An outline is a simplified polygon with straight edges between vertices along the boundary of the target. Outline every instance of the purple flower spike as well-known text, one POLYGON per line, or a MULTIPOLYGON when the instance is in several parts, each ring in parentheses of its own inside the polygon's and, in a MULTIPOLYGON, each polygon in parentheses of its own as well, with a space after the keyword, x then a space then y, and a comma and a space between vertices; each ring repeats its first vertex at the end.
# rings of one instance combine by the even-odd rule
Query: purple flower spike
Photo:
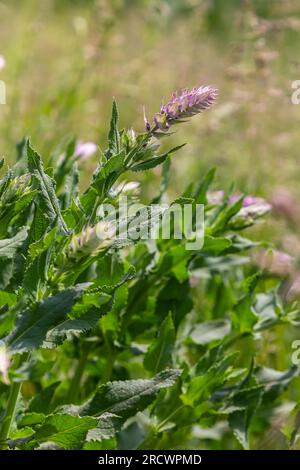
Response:
POLYGON ((202 112, 214 104, 217 96, 217 90, 209 86, 201 86, 198 88, 194 88, 191 90, 186 89, 173 93, 171 100, 166 104, 161 106, 160 112, 154 115, 153 120, 152 127, 147 118, 145 118, 146 130, 154 133, 159 130, 165 133, 174 124, 180 122, 184 122, 184 120, 202 112))

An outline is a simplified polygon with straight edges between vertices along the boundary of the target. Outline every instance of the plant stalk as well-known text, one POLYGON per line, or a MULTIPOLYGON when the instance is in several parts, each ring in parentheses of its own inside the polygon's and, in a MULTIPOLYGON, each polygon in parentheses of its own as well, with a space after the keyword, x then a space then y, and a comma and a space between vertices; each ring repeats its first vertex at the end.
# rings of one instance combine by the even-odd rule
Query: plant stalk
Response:
POLYGON ((70 382, 70 385, 67 397, 68 401, 68 403, 76 403, 78 396, 79 389, 81 380, 83 374, 90 350, 92 346, 92 343, 88 342, 86 342, 83 348, 82 354, 81 357, 78 362, 73 376, 70 382))
MULTIPOLYGON (((2 422, 0 430, 0 449, 4 450, 10 448, 6 442, 10 434, 11 427, 15 417, 15 414, 22 385, 22 381, 19 382, 13 382, 10 388, 10 392, 9 394, 7 406, 2 422)), ((29 356, 29 352, 28 354, 22 356, 20 355, 17 359, 15 364, 15 368, 19 368, 23 362, 27 360, 29 356)))

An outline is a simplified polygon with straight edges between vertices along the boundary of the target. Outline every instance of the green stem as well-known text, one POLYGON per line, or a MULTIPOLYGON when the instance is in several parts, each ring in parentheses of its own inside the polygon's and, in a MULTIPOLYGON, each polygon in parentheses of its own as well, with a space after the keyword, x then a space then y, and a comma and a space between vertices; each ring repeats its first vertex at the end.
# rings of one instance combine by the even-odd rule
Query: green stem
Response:
POLYGON ((184 406, 186 405, 182 404, 172 412, 164 419, 160 422, 157 428, 157 432, 160 432, 163 427, 172 417, 176 415, 177 412, 184 408, 184 406))
POLYGON ((92 344, 91 342, 86 342, 84 345, 82 353, 80 360, 79 360, 73 376, 70 382, 70 385, 67 397, 68 401, 68 403, 76 403, 80 386, 81 379, 83 374, 88 357, 92 344))
POLYGON ((107 357, 106 361, 106 365, 103 376, 101 382, 101 383, 105 383, 109 381, 111 377, 113 370, 114 364, 116 357, 116 353, 114 349, 111 345, 108 339, 104 336, 104 340, 106 348, 106 357, 107 357))
MULTIPOLYGON (((11 426, 14 420, 17 405, 22 385, 22 381, 18 382, 13 382, 10 389, 6 411, 1 425, 0 434, 0 449, 5 450, 3 449, 8 449, 7 440, 10 434, 11 426)), ((22 362, 27 360, 29 356, 29 352, 26 355, 18 357, 16 361, 15 368, 19 368, 22 362)))
POLYGON ((97 210, 100 204, 101 199, 102 198, 98 195, 95 200, 93 208, 89 218, 89 224, 93 224, 95 220, 97 212, 97 210))

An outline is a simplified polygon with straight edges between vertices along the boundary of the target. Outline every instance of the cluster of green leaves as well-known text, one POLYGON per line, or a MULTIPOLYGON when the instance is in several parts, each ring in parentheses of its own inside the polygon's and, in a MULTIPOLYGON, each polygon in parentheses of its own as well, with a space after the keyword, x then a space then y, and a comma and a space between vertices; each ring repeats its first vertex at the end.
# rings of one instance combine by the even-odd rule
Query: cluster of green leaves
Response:
MULTIPOLYGON (((256 222, 255 217, 242 223, 238 216, 244 198, 230 203, 230 191, 218 204, 208 204, 207 195, 213 181, 214 171, 210 171, 199 184, 190 185, 175 203, 205 204, 205 237, 201 250, 186 250, 185 239, 131 240, 120 243, 95 239, 94 227, 100 218, 96 210, 101 203, 108 202, 116 207, 123 190, 115 183, 126 173, 148 170, 162 164, 162 183, 154 202, 161 202, 169 183, 170 157, 180 146, 159 155, 160 142, 149 133, 137 135, 118 128, 118 110, 114 102, 108 140, 108 148, 102 155, 89 187, 79 192, 79 173, 74 141, 70 143, 61 159, 50 161, 47 169, 27 138, 19 144, 17 163, 0 180, 0 330, 3 380, 0 386, 1 421, 0 444, 2 448, 32 449, 41 448, 88 449, 183 448, 246 448, 266 431, 286 389, 299 372, 297 366, 281 372, 264 366, 256 356, 257 345, 265 331, 280 325, 299 325, 300 317, 295 305, 284 305, 274 280, 266 279, 252 267, 247 254, 257 244, 241 236, 240 230, 256 222)), ((298 430, 289 431, 294 441, 298 430)))

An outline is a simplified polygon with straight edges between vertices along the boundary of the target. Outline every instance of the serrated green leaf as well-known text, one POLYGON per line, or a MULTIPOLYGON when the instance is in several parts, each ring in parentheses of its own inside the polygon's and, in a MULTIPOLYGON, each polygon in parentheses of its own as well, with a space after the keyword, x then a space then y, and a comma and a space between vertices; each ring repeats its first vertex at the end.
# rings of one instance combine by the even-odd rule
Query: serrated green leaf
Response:
POLYGON ((77 407, 64 407, 64 411, 75 413, 81 416, 99 416, 105 413, 110 413, 115 414, 123 418, 124 420, 144 409, 154 400, 158 392, 162 389, 167 388, 173 385, 180 374, 179 370, 170 369, 161 372, 151 379, 143 379, 109 382, 99 387, 94 395, 89 401, 82 405, 77 407))
POLYGON ((27 292, 33 292, 38 290, 46 281, 48 277, 48 271, 51 261, 51 249, 55 242, 55 238, 57 231, 57 227, 52 228, 46 235, 36 242, 30 244, 28 251, 28 255, 25 263, 24 270, 23 284, 27 292))
POLYGON ((111 173, 120 171, 122 169, 124 161, 124 157, 125 155, 123 151, 120 153, 112 156, 103 166, 99 171, 97 175, 96 174, 95 182, 93 182, 93 186, 97 188, 97 185, 100 180, 103 180, 107 178, 111 173))
POLYGON ((110 127, 108 138, 109 146, 108 158, 115 154, 118 154, 120 150, 120 138, 118 128, 118 121, 119 117, 117 105, 115 100, 113 100, 110 127))
POLYGON ((46 233, 44 237, 30 245, 28 251, 28 257, 30 261, 32 261, 38 256, 50 247, 53 242, 54 242, 57 229, 55 226, 54 228, 47 233, 46 233))
POLYGON ((96 427, 88 431, 86 438, 86 442, 99 442, 113 438, 120 430, 123 423, 121 417, 114 414, 107 413, 102 414, 96 427))
POLYGON ((39 200, 43 209, 45 218, 46 216, 50 223, 57 219, 63 234, 67 235, 71 234, 62 216, 60 208, 58 199, 56 195, 53 180, 45 173, 41 159, 39 155, 31 146, 29 140, 27 143, 27 150, 28 166, 29 170, 35 177, 37 181, 40 190, 39 195, 39 200))
POLYGON ((46 417, 45 414, 41 413, 33 412, 29 412, 24 415, 18 423, 18 427, 31 426, 36 426, 34 425, 40 424, 44 421, 46 417))
POLYGON ((11 434, 11 438, 9 439, 8 440, 8 445, 10 449, 20 448, 22 449, 25 444, 29 442, 33 439, 34 431, 31 427, 24 427, 24 428, 16 430, 11 434))
POLYGON ((11 259, 14 257, 17 250, 23 243, 27 237, 27 233, 28 231, 27 227, 23 227, 14 237, 2 240, 0 240, 0 258, 5 259, 11 259))
POLYGON ((53 329, 49 330, 44 341, 44 347, 50 348, 54 348, 60 344, 66 339, 70 339, 75 336, 79 336, 80 334, 85 333, 89 331, 95 327, 101 316, 105 314, 105 310, 102 310, 98 308, 92 308, 87 312, 83 314, 78 318, 68 318, 62 322, 57 326, 53 329))
POLYGON ((235 436, 240 443, 244 449, 249 449, 249 427, 252 419, 256 412, 261 400, 263 389, 260 385, 246 389, 240 390, 232 395, 231 401, 232 411, 229 416, 229 424, 233 431, 235 436))
POLYGON ((168 366, 172 366, 172 355, 174 347, 175 341, 175 330, 171 313, 169 313, 163 322, 159 330, 157 338, 153 342, 150 346, 145 356, 144 360, 144 364, 145 368, 151 372, 157 373, 164 369, 168 366))
POLYGON ((75 302, 82 294, 85 288, 85 285, 79 285, 74 288, 68 289, 54 296, 50 297, 26 310, 20 314, 17 318, 15 326, 12 332, 6 339, 7 344, 11 352, 18 353, 26 351, 30 351, 43 346, 46 340, 48 331, 52 329, 64 320, 72 308, 75 302))
POLYGON ((77 449, 81 447, 89 429, 96 427, 98 420, 89 416, 83 417, 66 414, 62 413, 63 414, 56 414, 48 416, 43 424, 36 432, 34 437, 37 441, 42 442, 48 441, 53 442, 66 449, 77 449))

